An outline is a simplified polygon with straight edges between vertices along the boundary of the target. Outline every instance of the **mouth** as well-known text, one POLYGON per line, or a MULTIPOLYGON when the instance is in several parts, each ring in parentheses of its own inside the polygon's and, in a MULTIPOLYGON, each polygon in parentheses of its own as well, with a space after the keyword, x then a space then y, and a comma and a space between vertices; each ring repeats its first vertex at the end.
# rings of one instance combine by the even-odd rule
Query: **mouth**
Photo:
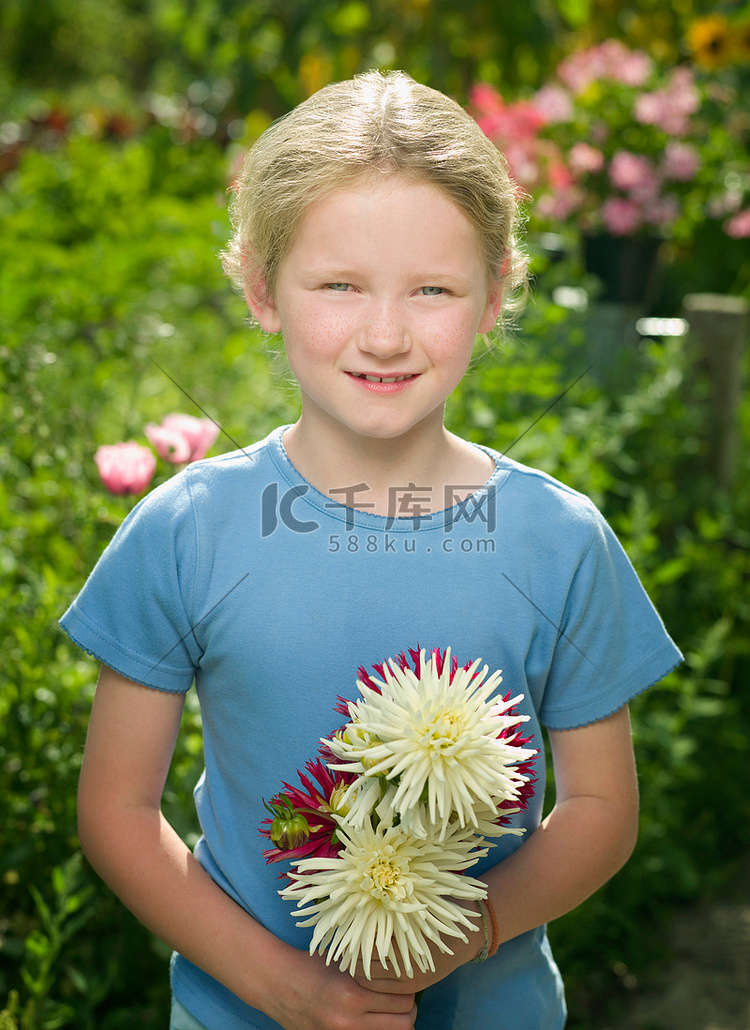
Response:
POLYGON ((377 383, 386 383, 386 384, 405 381, 416 377, 415 374, 407 374, 392 376, 378 376, 361 373, 349 373, 355 378, 377 383))

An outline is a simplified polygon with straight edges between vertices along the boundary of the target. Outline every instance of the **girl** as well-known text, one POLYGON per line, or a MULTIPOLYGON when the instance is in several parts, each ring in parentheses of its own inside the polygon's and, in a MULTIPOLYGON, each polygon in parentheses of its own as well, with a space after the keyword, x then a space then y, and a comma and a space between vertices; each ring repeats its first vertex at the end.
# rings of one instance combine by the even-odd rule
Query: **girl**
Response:
POLYGON ((232 240, 224 263, 263 330, 281 334, 302 397, 300 419, 246 450, 194 464, 143 500, 127 518, 62 623, 72 638, 102 661, 78 793, 81 844, 94 867, 142 921, 172 946, 173 1030, 409 1030, 558 1030, 566 1019, 561 981, 543 927, 590 895, 626 861, 637 837, 637 789, 626 702, 670 670, 680 658, 607 524, 587 499, 547 476, 454 436, 443 425, 444 402, 467 368, 477 333, 488 333, 525 278, 516 238, 516 201, 504 160, 458 104, 400 74, 371 73, 324 89, 271 127, 251 151, 235 189, 232 240), (336 728, 335 699, 352 695, 357 671, 418 644, 426 649, 451 647, 461 664, 480 657, 518 694, 539 756, 535 798, 516 819, 526 836, 504 836, 472 873, 484 878, 499 926, 435 956, 436 972, 407 979, 379 966, 372 980, 347 975, 307 952, 310 931, 297 928, 279 892, 278 869, 264 864, 258 831, 266 799, 316 752, 319 739, 336 728), (186 692, 194 680, 202 708, 206 767, 195 794, 203 835, 192 854, 162 817, 159 806, 186 692), (556 806, 542 823, 543 725, 548 729, 556 780, 556 806))

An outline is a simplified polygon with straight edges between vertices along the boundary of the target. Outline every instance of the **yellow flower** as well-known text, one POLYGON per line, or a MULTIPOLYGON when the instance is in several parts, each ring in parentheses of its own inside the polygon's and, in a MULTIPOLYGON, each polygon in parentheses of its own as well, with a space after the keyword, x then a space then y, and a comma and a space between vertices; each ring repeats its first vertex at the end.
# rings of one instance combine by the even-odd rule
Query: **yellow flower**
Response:
POLYGON ((736 26, 734 32, 734 51, 738 62, 750 62, 750 20, 736 26))
POLYGON ((728 19, 722 15, 714 14, 693 22, 687 33, 687 41, 693 60, 704 68, 711 70, 727 65, 733 60, 734 49, 731 31, 728 19))

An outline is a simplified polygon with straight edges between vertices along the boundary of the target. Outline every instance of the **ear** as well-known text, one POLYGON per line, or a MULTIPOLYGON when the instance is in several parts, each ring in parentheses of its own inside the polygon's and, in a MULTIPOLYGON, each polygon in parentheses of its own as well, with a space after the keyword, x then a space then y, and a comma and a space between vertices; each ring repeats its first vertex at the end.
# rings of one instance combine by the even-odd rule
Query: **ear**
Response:
POLYGON ((245 276, 244 293, 250 311, 264 331, 273 334, 281 332, 281 320, 273 297, 267 288, 265 276, 258 272, 252 272, 245 276))
POLYGON ((491 282, 489 288, 486 306, 478 327, 477 332, 481 334, 488 333, 495 327, 502 308, 503 288, 502 281, 498 279, 491 282))

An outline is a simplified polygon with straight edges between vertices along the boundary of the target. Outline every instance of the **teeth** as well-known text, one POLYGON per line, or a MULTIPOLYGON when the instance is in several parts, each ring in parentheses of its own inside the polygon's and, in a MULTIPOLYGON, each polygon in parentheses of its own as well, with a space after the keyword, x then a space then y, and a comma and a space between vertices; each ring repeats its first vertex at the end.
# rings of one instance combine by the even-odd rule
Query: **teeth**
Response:
POLYGON ((410 378, 410 375, 405 375, 393 377, 381 377, 366 375, 360 375, 359 377, 371 382, 391 383, 395 382, 399 382, 404 380, 410 378))

